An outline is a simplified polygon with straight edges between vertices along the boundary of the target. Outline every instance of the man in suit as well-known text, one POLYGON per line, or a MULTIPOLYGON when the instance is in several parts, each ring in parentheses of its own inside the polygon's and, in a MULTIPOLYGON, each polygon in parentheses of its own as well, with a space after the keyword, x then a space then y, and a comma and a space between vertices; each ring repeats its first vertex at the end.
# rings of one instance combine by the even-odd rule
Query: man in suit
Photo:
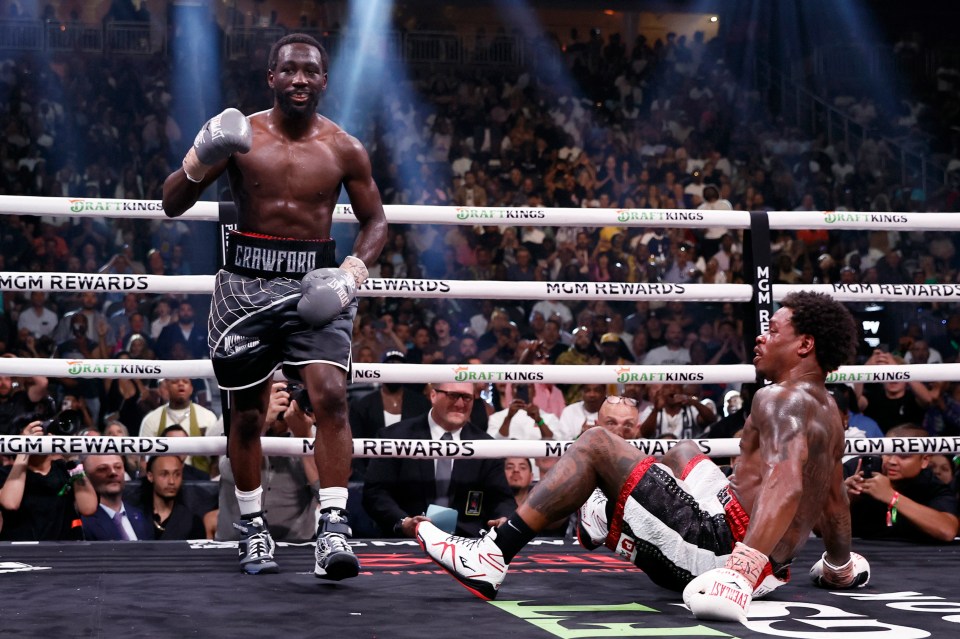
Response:
MULTIPOLYGON (((512 491, 506 482, 503 459, 456 459, 449 474, 440 465, 453 460, 434 460, 391 458, 374 458, 367 469, 363 498, 364 507, 386 535, 413 537, 418 523, 427 519, 424 514, 430 504, 448 506, 457 512, 456 534, 477 536, 479 532, 507 516, 516 505, 512 491)), ((386 427, 378 433, 378 437, 396 439, 470 440, 491 439, 488 433, 468 422, 474 400, 474 384, 445 382, 431 386, 429 395, 432 407, 426 414, 386 427)))
POLYGON ((123 459, 118 455, 87 456, 84 462, 84 469, 100 500, 99 506, 93 516, 82 516, 82 525, 85 539, 95 541, 154 540, 154 527, 141 510, 123 502, 124 476, 123 459))

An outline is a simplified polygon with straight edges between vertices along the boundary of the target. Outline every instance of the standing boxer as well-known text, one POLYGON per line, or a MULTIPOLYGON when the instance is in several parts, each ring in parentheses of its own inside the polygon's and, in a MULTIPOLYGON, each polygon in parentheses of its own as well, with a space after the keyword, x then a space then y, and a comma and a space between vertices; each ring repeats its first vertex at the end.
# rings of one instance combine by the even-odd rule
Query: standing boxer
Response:
POLYGON ((367 277, 366 263, 375 262, 386 240, 387 224, 367 153, 359 141, 316 112, 320 97, 327 85, 328 55, 320 44, 305 34, 289 34, 276 42, 269 53, 267 83, 274 92, 273 108, 247 117, 231 108, 205 123, 179 168, 164 182, 163 205, 167 216, 176 218, 196 203, 202 191, 226 170, 239 214, 238 229, 229 236, 226 264, 217 276, 209 323, 209 346, 219 386, 230 392, 228 449, 241 516, 240 570, 252 574, 278 571, 273 555, 274 545, 261 509, 261 435, 274 372, 282 364, 286 378, 303 382, 316 416, 315 457, 320 477, 319 501, 322 513, 317 538, 315 576, 335 580, 356 576, 360 566, 346 539, 352 533, 345 515, 353 438, 347 422, 346 377, 350 362, 353 321, 357 307, 355 292, 367 277), (335 269, 335 242, 330 238, 333 210, 344 187, 361 226, 352 253, 335 269))
MULTIPOLYGON (((853 356, 857 328, 847 310, 828 296, 805 292, 788 295, 770 321, 768 332, 758 337, 753 365, 772 384, 757 391, 741 440, 741 456, 730 481, 691 441, 674 446, 659 464, 604 428, 588 428, 507 522, 478 539, 449 536, 428 522, 419 523, 417 537, 428 554, 469 589, 484 599, 494 599, 511 560, 530 539, 549 522, 571 513, 583 504, 581 534, 588 533, 588 543, 603 544, 632 561, 660 585, 682 591, 684 601, 698 619, 743 620, 752 598, 768 593, 790 578, 786 569, 815 526, 819 527, 827 550, 811 571, 815 584, 832 588, 862 587, 869 579, 869 564, 850 549, 850 515, 841 466, 844 431, 836 405, 824 386, 825 375, 853 356), (592 491, 598 487, 609 500, 592 491)), ((628 423, 636 423, 636 400, 609 396, 600 410, 600 422, 618 415, 628 423)))

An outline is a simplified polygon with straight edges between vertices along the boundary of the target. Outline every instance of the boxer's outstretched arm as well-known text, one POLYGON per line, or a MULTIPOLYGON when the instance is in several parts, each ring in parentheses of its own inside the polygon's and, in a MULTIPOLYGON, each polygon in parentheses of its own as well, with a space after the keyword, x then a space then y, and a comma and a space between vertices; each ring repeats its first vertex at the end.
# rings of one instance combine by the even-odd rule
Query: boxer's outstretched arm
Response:
POLYGON ((744 543, 768 556, 772 553, 790 527, 796 515, 802 496, 804 482, 803 471, 809 454, 804 423, 807 417, 803 401, 787 390, 773 386, 763 389, 764 397, 757 396, 750 418, 756 423, 760 441, 761 482, 754 507, 750 515, 750 523, 744 543))
POLYGON ((849 501, 844 481, 842 466, 838 461, 834 474, 830 481, 830 489, 822 516, 819 523, 819 527, 823 540, 826 552, 825 556, 828 562, 835 566, 841 566, 849 562, 851 545, 851 521, 849 501))

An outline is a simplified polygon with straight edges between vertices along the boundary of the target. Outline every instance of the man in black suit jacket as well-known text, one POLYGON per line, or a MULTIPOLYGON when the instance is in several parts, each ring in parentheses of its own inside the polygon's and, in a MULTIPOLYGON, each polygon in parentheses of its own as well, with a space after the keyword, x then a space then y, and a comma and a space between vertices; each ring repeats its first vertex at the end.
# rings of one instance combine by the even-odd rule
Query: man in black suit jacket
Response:
POLYGON ((101 501, 94 515, 81 517, 85 540, 102 541, 135 540, 154 540, 154 526, 145 516, 141 510, 123 502, 124 474, 123 459, 118 455, 88 456, 84 461, 84 470, 101 501), (121 513, 118 521, 114 520, 116 513, 121 513))
MULTIPOLYGON (((427 519, 424 515, 429 505, 438 501, 435 469, 439 460, 388 458, 376 458, 371 460, 367 470, 363 496, 363 506, 386 535, 413 537, 418 523, 427 519)), ((516 503, 505 476, 503 459, 455 459, 450 478, 449 507, 457 511, 456 535, 477 536, 480 530, 503 521, 515 508, 516 503)), ((472 383, 445 383, 433 385, 429 392, 432 409, 422 416, 399 422, 380 431, 378 437, 396 439, 440 439, 443 434, 449 432, 455 440, 491 439, 485 431, 468 422, 474 399, 474 388, 472 383)))

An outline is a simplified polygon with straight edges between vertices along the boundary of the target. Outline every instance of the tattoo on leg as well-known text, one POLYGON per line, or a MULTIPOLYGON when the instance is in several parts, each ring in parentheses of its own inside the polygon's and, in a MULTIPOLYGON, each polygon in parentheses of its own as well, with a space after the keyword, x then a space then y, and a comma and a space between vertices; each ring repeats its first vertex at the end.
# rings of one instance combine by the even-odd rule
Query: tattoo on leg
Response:
POLYGON ((548 521, 554 521, 574 512, 584 503, 595 488, 599 487, 609 496, 617 493, 634 467, 644 457, 639 451, 622 440, 605 431, 601 430, 589 436, 581 438, 531 492, 525 504, 534 510, 548 521))

